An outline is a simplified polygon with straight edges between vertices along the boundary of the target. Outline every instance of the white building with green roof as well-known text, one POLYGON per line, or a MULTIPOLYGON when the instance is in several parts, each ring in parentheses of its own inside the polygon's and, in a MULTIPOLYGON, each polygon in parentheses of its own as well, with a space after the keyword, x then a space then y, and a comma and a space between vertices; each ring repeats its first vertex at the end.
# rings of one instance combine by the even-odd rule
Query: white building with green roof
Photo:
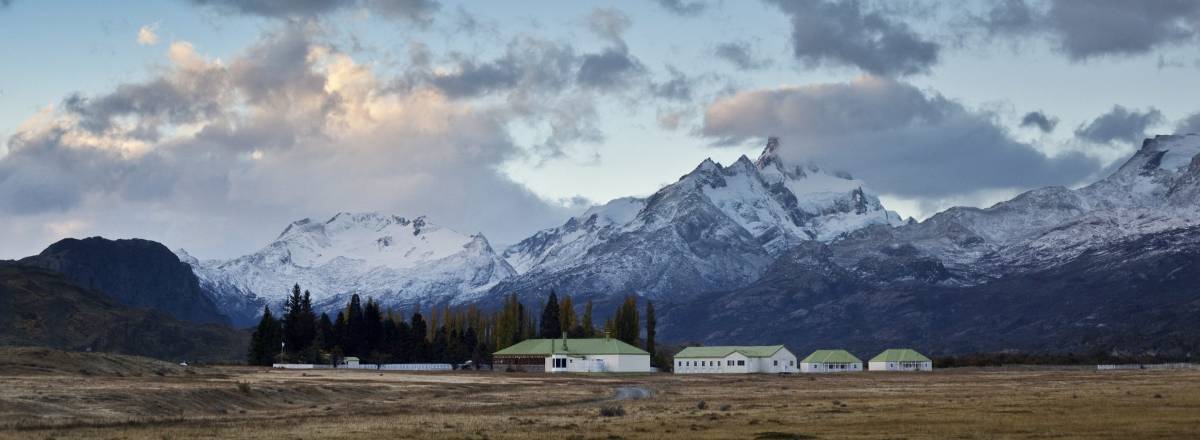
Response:
POLYGON ((523 341, 493 353, 493 362, 496 368, 540 372, 651 372, 649 353, 639 348, 614 338, 597 338, 575 339, 532 339, 523 341))
POLYGON ((797 372, 796 356, 781 344, 770 346, 731 346, 687 347, 675 355, 673 371, 678 374, 761 373, 790 373, 797 372))
POLYGON ((801 361, 800 366, 801 372, 808 373, 841 372, 855 372, 863 370, 863 365, 861 360, 845 350, 835 349, 817 350, 801 361))
POLYGON ((930 371, 933 369, 931 359, 912 349, 889 349, 882 352, 869 360, 868 366, 871 371, 930 371))

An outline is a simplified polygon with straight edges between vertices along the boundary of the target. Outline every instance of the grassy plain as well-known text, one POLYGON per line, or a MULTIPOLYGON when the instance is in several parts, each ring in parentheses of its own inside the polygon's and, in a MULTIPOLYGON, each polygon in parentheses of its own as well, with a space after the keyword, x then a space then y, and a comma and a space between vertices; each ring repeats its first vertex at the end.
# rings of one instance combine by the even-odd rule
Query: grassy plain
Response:
POLYGON ((674 438, 709 439, 867 438, 871 439, 1132 438, 1200 438, 1200 370, 1099 372, 1082 369, 1015 368, 942 370, 931 373, 873 373, 778 376, 680 376, 666 375, 608 376, 544 375, 509 373, 418 373, 347 371, 284 371, 246 367, 184 367, 133 358, 75 364, 59 359, 34 362, 5 351, 0 361, 0 439, 96 438, 100 439, 241 438, 258 440, 307 438, 556 439, 674 438), (610 401, 618 387, 641 387, 653 392, 648 399, 610 401), (622 405, 624 416, 601 417, 601 407, 622 405))

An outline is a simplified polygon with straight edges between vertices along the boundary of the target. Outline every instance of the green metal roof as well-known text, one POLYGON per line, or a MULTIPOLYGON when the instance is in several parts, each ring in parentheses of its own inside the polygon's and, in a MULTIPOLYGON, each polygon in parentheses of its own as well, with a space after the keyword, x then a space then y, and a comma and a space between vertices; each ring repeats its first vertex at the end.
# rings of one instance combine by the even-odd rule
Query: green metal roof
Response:
POLYGON ((932 362, 929 358, 912 349, 889 349, 870 359, 870 362, 932 362))
POLYGON ((687 347, 675 355, 675 358, 723 358, 731 354, 736 352, 752 358, 763 357, 769 357, 785 347, 782 345, 773 345, 771 346, 721 346, 699 347, 687 347))
POLYGON ((801 363, 860 363, 863 361, 846 351, 840 350, 817 350, 801 361, 801 363))
POLYGON ((649 355, 649 353, 639 348, 614 338, 592 338, 588 339, 566 339, 564 348, 564 339, 529 339, 493 353, 494 356, 549 356, 553 354, 559 354, 571 356, 624 354, 637 355, 649 355))

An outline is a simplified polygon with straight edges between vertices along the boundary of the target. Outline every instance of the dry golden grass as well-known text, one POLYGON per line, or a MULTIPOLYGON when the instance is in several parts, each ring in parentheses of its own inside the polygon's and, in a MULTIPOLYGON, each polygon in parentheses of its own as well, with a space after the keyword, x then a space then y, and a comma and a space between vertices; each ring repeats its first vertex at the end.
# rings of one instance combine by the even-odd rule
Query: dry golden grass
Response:
POLYGON ((242 438, 260 440, 283 438, 416 438, 449 439, 604 438, 775 439, 798 438, 947 439, 1040 438, 1200 438, 1200 370, 1103 372, 1062 369, 961 369, 922 373, 864 373, 833 375, 757 376, 561 376, 495 373, 409 373, 349 371, 311 372, 224 367, 191 369, 195 374, 116 376, 53 374, 0 376, 0 438, 242 438), (618 385, 653 389, 650 399, 619 402, 627 415, 600 418, 599 411, 618 385))

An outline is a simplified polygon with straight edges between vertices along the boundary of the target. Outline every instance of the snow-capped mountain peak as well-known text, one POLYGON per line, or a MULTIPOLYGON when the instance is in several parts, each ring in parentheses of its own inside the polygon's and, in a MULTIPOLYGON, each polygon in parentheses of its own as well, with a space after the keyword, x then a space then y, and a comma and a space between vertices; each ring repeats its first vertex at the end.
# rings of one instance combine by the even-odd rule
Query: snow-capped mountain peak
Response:
POLYGON ((756 162, 743 155, 727 166, 706 158, 690 172, 645 199, 624 198, 593 208, 556 228, 544 230, 504 251, 504 257, 521 275, 509 289, 521 290, 540 277, 566 279, 579 285, 564 285, 564 289, 617 292, 632 289, 650 295, 693 292, 735 284, 756 278, 764 266, 759 263, 803 241, 835 239, 847 233, 874 224, 901 225, 899 216, 882 208, 878 198, 863 189, 867 186, 843 173, 827 173, 815 165, 793 166, 778 157, 779 139, 771 138, 756 162), (665 260, 678 267, 664 269, 665 260))
POLYGON ((373 212, 361 213, 342 212, 322 222, 307 218, 290 223, 276 239, 257 252, 228 261, 200 261, 182 251, 177 252, 181 259, 191 265, 210 291, 253 296, 276 300, 286 295, 291 285, 298 283, 313 294, 317 302, 333 306, 345 295, 355 293, 372 296, 391 305, 402 305, 416 301, 453 302, 477 296, 501 280, 515 274, 512 268, 498 256, 482 234, 467 235, 435 224, 422 217, 410 218, 373 212))

